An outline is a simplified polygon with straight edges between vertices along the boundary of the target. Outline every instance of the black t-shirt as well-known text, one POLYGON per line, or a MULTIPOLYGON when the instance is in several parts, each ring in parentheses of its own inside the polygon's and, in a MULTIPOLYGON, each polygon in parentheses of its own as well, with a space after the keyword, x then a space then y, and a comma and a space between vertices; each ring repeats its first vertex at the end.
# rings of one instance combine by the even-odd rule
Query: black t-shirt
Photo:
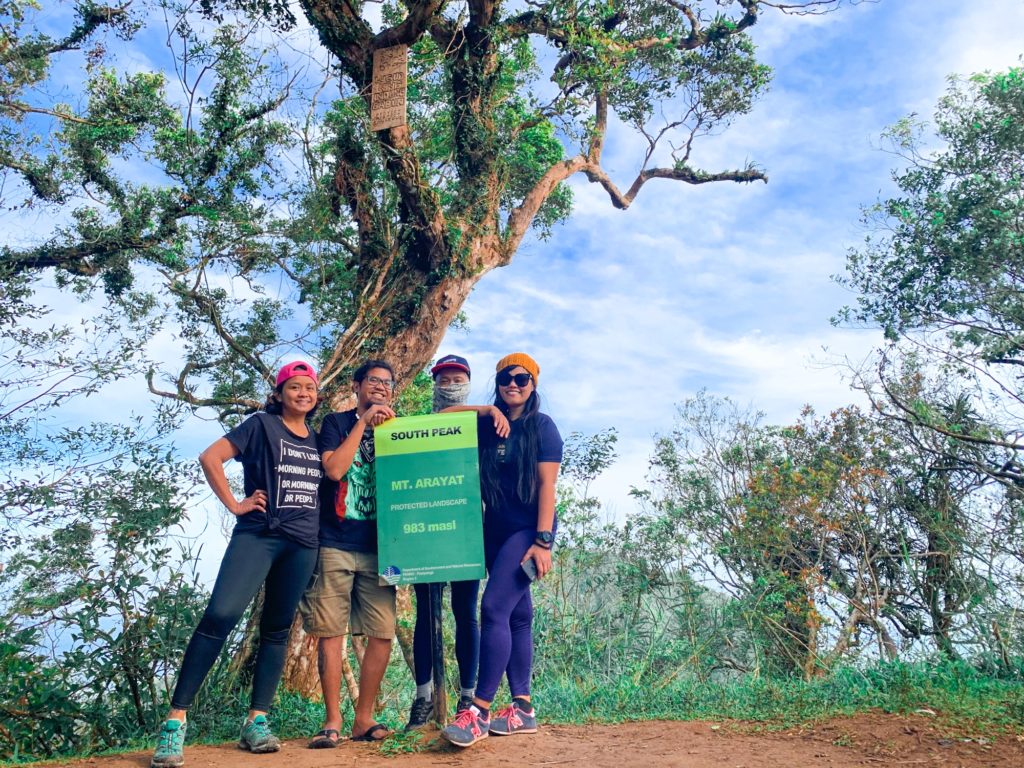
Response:
MULTIPOLYGON (((519 530, 536 529, 540 501, 536 498, 531 502, 525 502, 518 496, 518 463, 515 458, 521 449, 520 445, 523 438, 523 419, 510 421, 510 435, 503 441, 493 439, 497 453, 502 501, 501 509, 488 509, 485 515, 485 534, 488 538, 503 539, 519 530)), ((538 444, 537 462, 550 462, 561 463, 563 454, 563 441, 554 422, 548 415, 539 412, 533 417, 537 423, 538 444)))
MULTIPOLYGON (((350 468, 339 483, 326 478, 321 488, 320 546, 343 550, 377 553, 376 481, 374 461, 375 453, 373 429, 366 427, 350 468)), ((354 427, 357 417, 355 410, 329 414, 320 427, 319 446, 321 453, 337 450, 354 427)))
POLYGON ((287 428, 280 416, 257 412, 225 436, 239 452, 236 459, 243 464, 244 491, 247 497, 257 490, 264 490, 267 495, 266 512, 253 511, 236 518, 235 530, 241 532, 266 532, 287 537, 305 546, 316 547, 318 543, 319 494, 322 472, 316 434, 311 428, 306 437, 300 437, 287 428))

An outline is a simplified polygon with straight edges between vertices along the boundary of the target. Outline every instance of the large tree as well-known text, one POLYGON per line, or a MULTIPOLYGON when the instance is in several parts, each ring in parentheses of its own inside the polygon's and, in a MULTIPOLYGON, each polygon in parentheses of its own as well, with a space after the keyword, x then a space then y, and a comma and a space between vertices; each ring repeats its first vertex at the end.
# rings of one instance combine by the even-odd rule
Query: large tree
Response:
POLYGON ((171 299, 181 330, 183 363, 167 385, 151 379, 153 391, 228 413, 254 408, 282 345, 298 343, 322 360, 324 383, 337 386, 354 363, 370 352, 391 359, 405 381, 428 361, 476 282, 490 270, 508 263, 532 228, 544 236, 572 207, 565 181, 576 173, 601 186, 615 208, 626 209, 649 183, 765 182, 765 174, 750 164, 730 169, 702 169, 696 159, 697 140, 748 111, 769 82, 769 69, 757 62, 749 33, 765 9, 803 13, 826 12, 843 0, 676 2, 672 0, 543 0, 535 2, 412 0, 395 4, 302 0, 300 9, 327 53, 323 86, 338 86, 339 97, 326 100, 304 74, 281 74, 288 57, 254 49, 253 29, 272 27, 295 38, 297 21, 288 3, 265 0, 207 0, 203 15, 225 22, 214 34, 204 33, 201 21, 165 0, 176 83, 170 90, 165 73, 122 75, 104 65, 107 48, 96 42, 85 59, 82 105, 45 104, 39 88, 54 57, 75 51, 114 22, 125 36, 135 31, 127 8, 80 3, 79 23, 60 40, 34 30, 30 4, 9 0, 18 21, 0 56, 20 66, 3 84, 0 167, 23 183, 29 204, 70 211, 44 240, 5 247, 3 257, 14 274, 49 268, 81 289, 101 280, 112 301, 135 307, 141 288, 171 299), (400 44, 409 45, 409 124, 372 133, 368 119, 374 50, 400 44), (626 180, 616 179, 601 165, 609 129, 633 136, 636 170, 626 180), (149 176, 125 173, 123 157, 149 164, 149 176), (301 158, 301 171, 290 173, 281 158, 301 158))

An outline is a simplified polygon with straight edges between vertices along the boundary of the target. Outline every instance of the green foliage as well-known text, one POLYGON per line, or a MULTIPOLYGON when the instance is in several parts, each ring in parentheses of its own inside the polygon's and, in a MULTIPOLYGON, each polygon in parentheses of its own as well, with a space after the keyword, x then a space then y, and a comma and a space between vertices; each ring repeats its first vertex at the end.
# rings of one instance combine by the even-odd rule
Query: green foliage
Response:
POLYGON ((105 430, 123 444, 125 452, 116 463, 75 472, 76 498, 45 526, 32 520, 33 533, 10 555, 0 576, 0 622, 13 632, 0 657, 0 671, 5 677, 3 708, 10 715, 0 733, 0 752, 51 755, 114 746, 127 734, 150 731, 156 722, 171 671, 205 598, 184 564, 192 558, 166 539, 166 529, 180 521, 189 481, 195 482, 195 470, 171 460, 164 446, 145 444, 138 434, 98 425, 94 433, 75 435, 75 439, 98 441, 105 430), (40 652, 45 646, 60 649, 49 659, 40 652))
MULTIPOLYGON (((778 621, 793 613, 777 585, 804 585, 766 567, 760 570, 777 588, 739 592, 733 598, 694 583, 693 575, 706 578, 688 554, 695 553, 700 540, 683 536, 677 510, 666 506, 633 516, 625 525, 596 524, 601 510, 575 517, 572 507, 587 498, 578 482, 592 475, 571 470, 578 466, 607 467, 607 434, 567 440, 567 481, 560 491, 560 541, 555 572, 536 586, 534 696, 548 719, 571 723, 638 719, 735 719, 785 725, 869 709, 906 713, 925 706, 939 712, 946 723, 969 723, 971 727, 1019 729, 1024 725, 1020 682, 1022 647, 1016 644, 1006 665, 985 666, 983 654, 972 664, 944 659, 881 662, 870 653, 846 653, 823 674, 809 677, 775 674, 786 669, 787 650, 778 648, 778 621)), ((716 453, 728 473, 737 472, 743 460, 763 463, 765 470, 755 481, 763 485, 747 504, 768 493, 759 506, 765 510, 782 503, 804 505, 789 521, 775 521, 784 528, 802 525, 799 515, 825 517, 824 495, 834 499, 854 461, 837 455, 829 446, 850 447, 865 427, 849 412, 817 424, 805 418, 797 427, 769 431, 793 441, 815 441, 817 462, 800 481, 796 462, 781 461, 755 439, 720 442, 729 449, 716 453), (835 459, 846 471, 829 466, 835 459)), ((706 434, 714 424, 718 437, 763 434, 755 413, 740 421, 705 397, 690 404, 706 434)), ((714 568, 734 582, 741 576, 728 560, 719 559, 714 568)), ((683 444, 697 436, 697 429, 675 433, 683 444)), ((851 539, 871 533, 862 527, 850 531, 851 539)), ((704 482, 705 504, 716 484, 704 482)), ((676 452, 680 467, 695 467, 676 452)), ((660 451, 655 466, 672 457, 660 451)), ((961 616, 975 609, 960 605, 961 616)))
MULTIPOLYGON (((69 105, 47 103, 43 95, 53 58, 94 42, 100 30, 110 28, 121 38, 129 40, 137 28, 125 8, 109 8, 87 0, 75 3, 75 23, 64 38, 56 39, 35 29, 36 18, 43 8, 34 1, 4 0, 0 5, 0 16, 4 19, 3 34, 0 38, 0 179, 15 174, 24 179, 32 195, 43 201, 60 203, 67 199, 66 184, 71 173, 54 153, 48 154, 44 137, 33 131, 22 130, 26 123, 32 124, 36 115, 51 115, 70 127, 93 131, 100 138, 108 130, 118 131, 122 128, 103 121, 104 115, 93 112, 87 117, 80 119, 69 105)), ((91 61, 101 57, 102 44, 97 42, 88 55, 91 61)), ((128 106, 128 114, 138 115, 137 111, 128 106)))
POLYGON ((986 494, 976 472, 950 464, 950 453, 925 444, 911 426, 881 418, 871 419, 853 408, 841 409, 820 420, 808 410, 796 424, 785 428, 761 426, 757 414, 743 414, 728 402, 701 395, 681 406, 677 431, 658 440, 652 490, 637 494, 648 506, 626 525, 640 538, 640 550, 650 563, 645 569, 654 584, 668 566, 712 581, 734 599, 729 608, 746 627, 753 644, 731 662, 737 667, 811 676, 822 674, 841 659, 876 649, 884 658, 896 659, 902 644, 929 638, 941 652, 955 658, 959 643, 982 644, 991 654, 1003 651, 972 619, 970 611, 983 611, 990 621, 1016 626, 1018 583, 1012 564, 998 570, 1005 601, 978 567, 978 558, 1015 558, 1017 550, 990 524, 992 512, 1001 515, 1000 502, 986 494))
POLYGON ((911 161, 908 169, 893 174, 901 196, 881 202, 867 212, 866 221, 880 234, 869 238, 864 248, 848 254, 848 276, 840 281, 860 292, 857 307, 845 310, 844 319, 881 325, 892 339, 913 329, 941 327, 956 345, 975 351, 986 361, 1009 362, 1021 355, 1024 309, 1020 299, 1024 241, 1018 222, 1024 213, 1021 191, 1024 180, 1024 70, 1016 68, 1004 73, 978 75, 965 82, 953 79, 935 114, 935 133, 941 146, 929 153, 924 145, 925 124, 907 119, 896 125, 886 135, 900 153, 911 161))
POLYGON ((394 404, 395 411, 400 416, 424 415, 432 412, 433 394, 433 380, 427 371, 420 371, 411 383, 402 389, 394 404))
POLYGON ((145 363, 141 351, 156 326, 144 322, 119 325, 103 313, 76 326, 47 325, 47 311, 32 302, 28 287, 15 280, 4 282, 13 314, 0 319, 0 382, 0 549, 0 628, 4 639, 0 645, 0 756, 41 757, 119 746, 129 736, 151 731, 168 685, 168 679, 204 599, 189 566, 192 554, 181 550, 167 532, 180 522, 197 478, 197 467, 174 460, 173 448, 155 437, 178 426, 173 413, 160 412, 150 423, 125 414, 125 424, 69 424, 63 408, 86 397, 100 397, 104 386, 136 373, 145 363))
MULTIPOLYGON (((90 52, 82 74, 83 106, 28 104, 29 113, 4 110, 2 116, 31 114, 35 123, 0 122, 0 170, 15 183, 20 176, 32 191, 25 204, 54 207, 56 225, 47 240, 19 250, 5 245, 2 255, 12 278, 54 267, 56 282, 87 299, 100 287, 123 317, 134 323, 148 315, 152 323, 171 307, 176 311, 187 365, 209 377, 215 399, 227 397, 237 402, 227 415, 253 409, 262 400, 279 341, 281 324, 289 322, 290 308, 255 277, 276 268, 283 247, 274 235, 284 228, 272 206, 281 186, 275 155, 291 142, 285 124, 271 116, 285 98, 275 87, 276 71, 245 43, 252 31, 226 24, 205 35, 183 20, 175 28, 180 53, 177 83, 167 84, 164 73, 121 74, 108 64, 102 44, 90 52), (34 143, 41 117, 55 121, 46 144, 34 143), (222 287, 228 274, 241 280, 227 291, 222 287), (167 91, 183 92, 185 101, 171 101, 167 91), (207 268, 212 280, 195 279, 207 268)), ((58 43, 32 35, 36 16, 26 14, 7 54, 27 66, 35 55, 41 67, 76 54, 83 41, 74 34, 58 43)), ((134 31, 123 12, 83 3, 83 13, 109 17, 106 22, 91 20, 91 31, 113 22, 126 35, 134 31)), ((45 71, 38 82, 22 79, 17 86, 30 98, 44 98, 45 71)), ((188 401, 188 389, 182 385, 174 395, 188 401)), ((286 242, 292 254, 304 247, 286 242)))
POLYGON ((1019 225, 1024 212, 1024 69, 1017 67, 1001 73, 985 73, 966 80, 951 78, 947 93, 938 104, 932 128, 912 117, 898 122, 885 135, 906 164, 892 175, 900 193, 865 210, 864 219, 873 232, 862 247, 848 253, 847 274, 836 280, 859 293, 856 306, 845 308, 835 321, 881 326, 891 345, 877 356, 876 370, 858 372, 858 386, 870 394, 876 408, 892 421, 938 433, 917 441, 938 460, 968 472, 977 472, 1002 485, 1008 497, 1016 497, 1024 480, 1024 469, 1019 459, 1024 398, 1019 371, 1024 350, 1024 236, 1019 225))
POLYGON ((556 722, 576 723, 593 721, 594 713, 599 712, 601 721, 622 722, 639 719, 706 720, 736 720, 785 727, 862 711, 879 710, 890 713, 909 714, 923 707, 939 713, 941 723, 975 729, 1019 731, 1024 723, 1020 682, 990 677, 960 662, 875 663, 861 668, 842 666, 826 677, 809 681, 744 675, 706 681, 683 675, 661 686, 654 676, 633 681, 624 671, 619 684, 586 689, 573 680, 539 676, 534 685, 534 697, 544 709, 545 717, 556 722))

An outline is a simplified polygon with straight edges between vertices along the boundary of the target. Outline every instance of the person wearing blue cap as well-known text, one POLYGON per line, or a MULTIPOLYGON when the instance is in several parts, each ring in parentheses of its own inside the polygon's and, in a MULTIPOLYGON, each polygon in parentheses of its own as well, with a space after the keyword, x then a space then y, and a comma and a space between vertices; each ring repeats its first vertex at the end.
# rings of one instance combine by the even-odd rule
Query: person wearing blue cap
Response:
MULTIPOLYGON (((451 607, 455 622, 455 652, 459 669, 460 689, 457 712, 471 705, 475 689, 479 656, 479 629, 477 605, 480 580, 451 582, 451 607)), ((428 724, 433 708, 433 687, 429 593, 431 584, 415 584, 416 606, 416 619, 413 644, 416 691, 405 730, 412 731, 428 724)), ((433 411, 437 413, 448 408, 465 405, 469 397, 471 385, 471 371, 467 359, 457 355, 444 355, 430 370, 434 382, 433 395, 433 411)))

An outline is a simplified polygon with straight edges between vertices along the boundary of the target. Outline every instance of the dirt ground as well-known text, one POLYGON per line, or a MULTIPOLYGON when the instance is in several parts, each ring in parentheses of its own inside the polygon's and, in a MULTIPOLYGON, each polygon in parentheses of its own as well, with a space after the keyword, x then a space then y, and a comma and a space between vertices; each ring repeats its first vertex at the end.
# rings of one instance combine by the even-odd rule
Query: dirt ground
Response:
MULTIPOLYGON (((468 749, 457 749, 436 738, 437 731, 426 731, 423 738, 432 744, 421 752, 387 755, 375 744, 343 742, 334 750, 308 750, 304 741, 288 741, 279 754, 253 756, 232 745, 186 746, 186 768, 255 768, 323 768, 337 766, 404 768, 530 766, 566 766, 576 768, 844 768, 851 766, 948 766, 952 768, 1024 768, 1024 735, 1003 735, 992 738, 952 732, 927 716, 900 717, 881 714, 865 714, 782 731, 767 732, 745 724, 702 722, 650 722, 613 725, 575 726, 543 725, 537 734, 489 738, 468 749)), ((149 768, 149 753, 134 753, 59 764, 75 768, 149 768)))

